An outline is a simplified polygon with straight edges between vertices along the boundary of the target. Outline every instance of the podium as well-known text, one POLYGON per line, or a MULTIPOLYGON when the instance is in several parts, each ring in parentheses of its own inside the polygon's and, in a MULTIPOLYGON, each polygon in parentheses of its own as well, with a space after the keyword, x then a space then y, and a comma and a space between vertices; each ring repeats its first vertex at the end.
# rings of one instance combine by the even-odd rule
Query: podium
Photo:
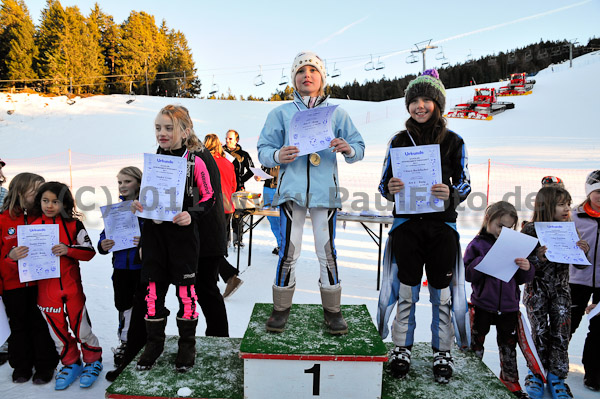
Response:
POLYGON ((126 368, 116 381, 107 388, 106 397, 112 399, 161 399, 181 397, 201 399, 302 399, 306 398, 383 399, 513 399, 512 395, 484 363, 471 352, 462 352, 456 347, 452 352, 455 365, 455 374, 448 385, 434 383, 432 368, 432 351, 430 343, 418 342, 413 346, 411 368, 407 377, 401 380, 396 379, 390 374, 387 356, 394 344, 381 341, 365 305, 342 305, 342 311, 349 326, 348 335, 331 336, 324 325, 321 305, 293 305, 285 331, 281 333, 266 332, 265 323, 272 311, 272 304, 257 303, 254 307, 244 338, 196 337, 197 358, 194 368, 186 373, 177 373, 174 367, 178 336, 167 336, 165 350, 150 371, 137 371, 133 362, 126 368))
POLYGON ((342 306, 342 312, 349 326, 349 333, 345 335, 333 336, 329 334, 323 321, 323 310, 321 305, 293 305, 285 331, 277 334, 266 332, 265 323, 272 311, 272 304, 256 304, 240 347, 240 356, 244 361, 244 397, 249 399, 270 398, 346 398, 377 399, 381 397, 383 363, 387 361, 387 349, 378 334, 365 305, 342 306))

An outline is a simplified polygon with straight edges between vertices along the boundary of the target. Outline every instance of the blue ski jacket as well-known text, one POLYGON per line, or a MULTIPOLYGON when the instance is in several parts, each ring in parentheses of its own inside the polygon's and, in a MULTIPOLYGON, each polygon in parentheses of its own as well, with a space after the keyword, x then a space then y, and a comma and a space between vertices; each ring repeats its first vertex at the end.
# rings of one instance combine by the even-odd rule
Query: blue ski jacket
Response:
MULTIPOLYGON (((320 163, 317 167, 309 163, 309 155, 304 155, 287 164, 280 164, 274 157, 275 153, 284 146, 289 145, 289 131, 292 118, 296 112, 308 109, 299 94, 295 92, 293 101, 282 105, 272 110, 268 115, 257 144, 258 154, 260 162, 264 167, 271 167, 280 166, 279 179, 279 184, 273 199, 273 206, 277 206, 288 201, 295 201, 298 205, 308 208, 324 207, 329 208, 341 208, 340 190, 336 154, 327 149, 319 151, 320 163)), ((354 149, 354 155, 350 157, 344 156, 346 162, 353 163, 363 159, 365 146, 363 139, 347 113, 338 107, 332 115, 332 125, 333 135, 337 138, 342 138, 354 149)), ((316 107, 329 106, 327 99, 316 107)))

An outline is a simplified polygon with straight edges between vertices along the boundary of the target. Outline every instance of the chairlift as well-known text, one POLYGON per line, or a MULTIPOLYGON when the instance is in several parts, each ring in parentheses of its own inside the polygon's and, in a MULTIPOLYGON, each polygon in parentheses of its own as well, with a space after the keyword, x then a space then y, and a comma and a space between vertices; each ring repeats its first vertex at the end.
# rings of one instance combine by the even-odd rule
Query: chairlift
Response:
POLYGON ((553 47, 551 51, 551 56, 559 56, 561 53, 561 47, 553 47))
POLYGON ((378 57, 378 60, 376 65, 375 63, 375 68, 373 69, 377 70, 380 70, 385 68, 385 64, 384 63, 380 61, 380 57, 378 57))
POLYGON ((491 57, 493 58, 489 58, 487 62, 488 66, 494 66, 496 65, 496 61, 497 61, 495 57, 491 57))
POLYGON ((126 104, 130 104, 135 101, 135 97, 136 97, 134 90, 133 92, 132 83, 134 82, 130 81, 129 94, 129 98, 126 102, 126 104))
POLYGON ((259 73, 254 79, 254 85, 256 86, 260 86, 265 84, 262 73, 262 68, 259 64, 259 73))
POLYGON ((446 61, 442 63, 441 66, 442 68, 446 67, 450 65, 449 62, 446 61))
POLYGON ((443 47, 440 47, 440 52, 437 53, 435 57, 436 60, 442 60, 446 59, 445 55, 443 51, 443 47))
POLYGON ((285 68, 282 68, 282 75, 280 79, 279 86, 287 85, 288 83, 288 78, 285 74, 284 72, 285 68))
POLYGON ((514 53, 510 53, 509 55, 508 53, 507 64, 514 64, 516 62, 517 58, 516 54, 514 53))
POLYGON ((373 62, 372 56, 371 54, 371 59, 370 61, 366 63, 364 67, 365 71, 370 71, 375 69, 375 66, 373 62))
POLYGON ((474 63, 474 60, 472 56, 472 52, 470 48, 469 53, 468 55, 467 55, 465 63, 467 64, 471 64, 474 63))
POLYGON ((415 54, 411 54, 406 58, 406 62, 407 64, 411 64, 415 63, 419 61, 417 56, 415 54))
POLYGON ((524 61, 527 62, 531 61, 533 57, 531 49, 529 49, 525 52, 524 57, 524 61))
POLYGON ((219 91, 219 86, 215 83, 214 82, 214 74, 213 77, 211 88, 209 92, 210 97, 211 96, 215 94, 219 91))
POLYGON ((336 68, 336 64, 334 62, 333 72, 332 70, 331 76, 332 78, 336 78, 340 76, 341 75, 341 71, 340 70, 336 68))

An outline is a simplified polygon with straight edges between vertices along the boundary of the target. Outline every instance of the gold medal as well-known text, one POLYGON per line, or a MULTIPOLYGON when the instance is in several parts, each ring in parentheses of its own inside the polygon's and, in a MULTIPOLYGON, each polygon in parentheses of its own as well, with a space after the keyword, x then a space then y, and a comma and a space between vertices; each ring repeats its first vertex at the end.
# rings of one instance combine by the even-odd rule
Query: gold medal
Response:
POLYGON ((311 153, 309 157, 309 159, 310 163, 314 166, 319 166, 321 162, 321 158, 319 154, 317 153, 311 153))

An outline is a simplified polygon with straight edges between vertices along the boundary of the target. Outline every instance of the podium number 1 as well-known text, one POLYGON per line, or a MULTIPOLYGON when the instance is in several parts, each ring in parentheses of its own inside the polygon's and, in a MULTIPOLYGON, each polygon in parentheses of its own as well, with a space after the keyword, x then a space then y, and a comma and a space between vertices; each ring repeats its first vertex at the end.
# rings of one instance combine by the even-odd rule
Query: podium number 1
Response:
POLYGON ((319 396, 320 394, 320 364, 314 364, 310 369, 306 369, 305 368, 304 373, 313 374, 313 396, 319 396))

